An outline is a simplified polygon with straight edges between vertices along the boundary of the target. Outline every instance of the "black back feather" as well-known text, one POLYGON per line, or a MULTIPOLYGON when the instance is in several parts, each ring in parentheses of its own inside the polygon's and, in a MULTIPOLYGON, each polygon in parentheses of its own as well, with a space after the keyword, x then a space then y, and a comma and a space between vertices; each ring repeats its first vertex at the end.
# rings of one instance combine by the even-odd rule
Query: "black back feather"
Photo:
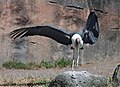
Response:
POLYGON ((96 12, 90 12, 89 16, 88 17, 86 25, 82 32, 82 36, 84 43, 94 44, 97 40, 99 36, 99 31, 100 33, 99 29, 98 18, 96 14, 94 13, 96 12))

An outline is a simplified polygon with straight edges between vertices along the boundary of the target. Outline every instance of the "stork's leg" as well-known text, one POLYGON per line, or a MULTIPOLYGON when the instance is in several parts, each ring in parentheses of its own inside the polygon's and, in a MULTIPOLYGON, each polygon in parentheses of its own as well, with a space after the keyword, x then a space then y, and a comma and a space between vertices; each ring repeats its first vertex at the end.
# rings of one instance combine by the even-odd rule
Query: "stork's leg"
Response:
POLYGON ((73 58, 72 65, 72 71, 74 71, 75 60, 73 58))
POLYGON ((77 65, 76 65, 78 68, 80 56, 79 55, 80 50, 78 46, 77 49, 77 65))
POLYGON ((74 71, 75 61, 75 48, 73 48, 73 56, 72 67, 72 71, 74 71))

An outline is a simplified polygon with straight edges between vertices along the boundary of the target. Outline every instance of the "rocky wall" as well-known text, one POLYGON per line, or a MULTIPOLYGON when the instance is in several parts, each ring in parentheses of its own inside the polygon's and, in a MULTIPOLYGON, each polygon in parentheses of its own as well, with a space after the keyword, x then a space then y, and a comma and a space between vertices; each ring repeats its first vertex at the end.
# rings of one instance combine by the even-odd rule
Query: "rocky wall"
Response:
POLYGON ((55 2, 56 3, 51 3, 47 0, 0 0, 0 64, 10 60, 25 62, 39 62, 44 59, 55 60, 59 58, 72 58, 72 52, 69 47, 60 44, 48 38, 44 37, 37 36, 24 38, 20 40, 16 41, 13 41, 10 39, 8 34, 13 30, 23 27, 41 25, 48 25, 63 29, 69 32, 82 30, 85 25, 90 10, 95 10, 97 15, 98 15, 100 27, 100 36, 98 40, 95 44, 91 46, 87 45, 84 50, 80 55, 83 61, 81 62, 86 63, 88 63, 92 61, 96 61, 108 59, 120 59, 120 1, 118 0, 65 0, 51 0, 51 2, 55 2), (80 9, 65 7, 69 5, 76 6, 82 8, 80 9))

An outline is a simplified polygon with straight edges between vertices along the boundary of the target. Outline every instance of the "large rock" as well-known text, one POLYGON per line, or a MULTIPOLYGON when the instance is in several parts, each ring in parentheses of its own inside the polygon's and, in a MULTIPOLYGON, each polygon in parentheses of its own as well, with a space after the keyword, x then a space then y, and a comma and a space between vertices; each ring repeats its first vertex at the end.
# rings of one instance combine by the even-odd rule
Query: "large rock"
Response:
POLYGON ((52 80, 49 86, 50 87, 107 87, 107 78, 99 75, 94 75, 86 71, 67 71, 65 72, 60 75, 57 76, 57 78, 56 76, 54 80, 52 80))
POLYGON ((115 71, 114 71, 112 79, 115 86, 120 86, 120 63, 115 69, 115 71))

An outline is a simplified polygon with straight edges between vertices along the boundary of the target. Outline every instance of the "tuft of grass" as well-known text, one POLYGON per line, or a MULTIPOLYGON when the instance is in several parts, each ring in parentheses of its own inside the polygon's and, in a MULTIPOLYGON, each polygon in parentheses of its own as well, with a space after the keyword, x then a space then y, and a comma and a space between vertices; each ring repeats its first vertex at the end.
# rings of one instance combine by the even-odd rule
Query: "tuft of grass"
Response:
POLYGON ((3 65, 4 68, 11 69, 32 69, 37 68, 37 64, 35 63, 26 63, 26 64, 21 62, 11 61, 7 61, 9 62, 5 62, 3 65))
POLYGON ((4 68, 11 69, 34 69, 45 68, 49 69, 47 68, 61 68, 65 67, 70 66, 72 65, 72 61, 70 60, 65 59, 61 58, 63 59, 59 59, 54 62, 51 62, 47 60, 43 60, 42 62, 38 63, 25 63, 13 61, 9 61, 4 63, 5 64, 2 64, 4 68))
POLYGON ((30 69, 36 69, 40 67, 40 65, 37 65, 39 64, 32 62, 34 63, 26 63, 26 65, 27 67, 25 68, 30 69))
POLYGON ((43 87, 48 87, 48 86, 50 82, 50 80, 46 79, 42 78, 44 79, 41 79, 37 80, 37 83, 39 83, 43 84, 43 87))
POLYGON ((108 81, 107 84, 108 82, 108 87, 118 87, 114 85, 116 84, 114 84, 111 77, 108 77, 108 81))
POLYGON ((43 60, 40 64, 41 67, 49 68, 53 68, 54 66, 55 65, 51 62, 47 60, 43 60))
POLYGON ((27 68, 26 64, 19 62, 11 61, 7 61, 9 62, 5 62, 3 65, 3 67, 7 68, 8 69, 26 69, 27 68))
POLYGON ((61 58, 63 59, 57 59, 59 60, 55 61, 55 67, 57 67, 61 68, 66 67, 70 65, 72 65, 72 61, 70 60, 65 59, 61 58))

